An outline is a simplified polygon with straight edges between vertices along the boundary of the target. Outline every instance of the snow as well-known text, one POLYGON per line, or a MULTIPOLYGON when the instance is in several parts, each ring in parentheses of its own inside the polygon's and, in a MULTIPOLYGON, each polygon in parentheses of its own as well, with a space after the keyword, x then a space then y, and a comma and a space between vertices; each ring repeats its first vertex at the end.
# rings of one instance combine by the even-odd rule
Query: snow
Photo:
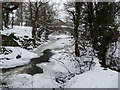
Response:
MULTIPOLYGON (((50 61, 51 62, 42 63, 35 65, 42 68, 44 73, 42 74, 36 74, 33 76, 32 76, 28 74, 18 74, 12 77, 9 77, 6 81, 9 86, 9 87, 22 88, 20 87, 24 88, 22 87, 27 88, 27 87, 31 88, 29 87, 38 88, 59 88, 60 86, 55 80, 56 77, 63 73, 66 73, 64 74, 68 73, 64 67, 60 65, 58 65, 60 64, 52 59, 53 58, 57 57, 55 58, 57 58, 58 54, 60 50, 58 50, 65 47, 64 46, 71 44, 71 40, 72 41, 69 35, 65 35, 63 34, 61 35, 50 35, 49 38, 49 42, 42 46, 43 47, 38 47, 37 50, 36 50, 33 52, 38 54, 38 55, 42 53, 42 51, 46 50, 44 49, 49 49, 54 50, 51 52, 55 53, 55 56, 53 56, 50 61), (28 86, 26 85, 29 84, 28 86), (59 42, 59 46, 58 44, 59 42), (60 67, 60 71, 59 69, 60 67), (25 77, 25 81, 24 79, 25 77)), ((61 57, 61 53, 60 56, 58 57, 61 57)), ((61 51, 65 51, 63 50, 61 50, 61 51)))
POLYGON ((95 69, 91 70, 79 75, 77 75, 69 81, 65 87, 68 88, 118 88, 118 72, 110 70, 111 69, 104 70, 102 69, 98 63, 97 63, 94 68, 95 69))
POLYGON ((33 88, 37 88, 35 87, 40 88, 58 88, 59 86, 57 82, 55 82, 55 77, 48 76, 44 74, 37 74, 33 76, 33 80, 34 84, 33 82, 33 88))
POLYGON ((50 36, 49 34, 49 41, 46 43, 39 46, 37 47, 39 48, 32 50, 36 53, 39 54, 45 50, 48 49, 54 50, 55 49, 60 49, 58 50, 62 49, 67 45, 71 44, 72 40, 69 35, 62 34, 60 35, 55 35, 51 34, 50 36))
POLYGON ((17 74, 19 75, 15 75, 10 78, 10 80, 7 80, 7 84, 8 83, 10 88, 57 88, 60 86, 55 82, 54 78, 55 79, 54 77, 46 76, 43 74, 37 74, 33 76, 26 74, 17 74))
MULTIPOLYGON (((7 49, 12 51, 13 52, 7 55, 1 54, 0 57, 1 61, 0 59, 0 68, 11 68, 24 65, 29 63, 32 57, 33 58, 38 57, 38 56, 37 54, 24 49, 20 47, 4 47, 7 49), (21 56, 22 57, 18 59, 16 58, 19 54, 21 56), (9 60, 8 60, 4 58, 9 58, 9 60)), ((14 28, 12 29, 5 29, 2 31, 1 32, 2 35, 7 35, 7 36, 11 34, 15 34, 13 35, 15 36, 21 40, 24 41, 24 39, 28 39, 32 38, 32 27, 20 26, 14 26, 14 28), (26 36, 28 37, 25 37, 26 36)), ((21 43, 18 41, 20 40, 16 40, 20 46, 21 43)))
MULTIPOLYGON (((10 76, 4 80, 8 84, 10 88, 60 88, 61 85, 64 88, 118 88, 118 73, 109 69, 105 70, 104 71, 102 67, 100 67, 99 61, 98 59, 94 57, 95 66, 90 70, 78 75, 76 75, 66 82, 64 86, 56 81, 56 78, 64 76, 66 76, 69 74, 68 70, 72 73, 77 73, 75 72, 79 71, 77 67, 76 69, 76 63, 70 59, 74 58, 72 53, 74 53, 74 46, 72 46, 74 42, 70 35, 62 34, 50 34, 49 36, 49 40, 45 43, 41 45, 33 51, 31 52, 20 47, 4 47, 6 48, 13 51, 12 53, 6 55, 2 54, 1 53, 0 58, 10 58, 10 60, 4 59, 0 60, 0 64, 1 66, 0 68, 9 68, 24 65, 30 62, 30 59, 33 58, 38 57, 38 55, 42 55, 43 54, 42 52, 47 49, 51 49, 52 53, 54 53, 54 54, 49 60, 50 62, 41 63, 36 65, 37 66, 42 68, 43 69, 43 73, 41 74, 36 74, 32 76, 33 75, 27 74, 15 74, 11 76, 10 76), (21 55, 21 58, 18 59, 15 57, 19 55, 21 55), (72 48, 67 48, 70 46, 72 48)), ((32 38, 31 29, 30 27, 21 27, 15 26, 15 28, 13 29, 6 30, 2 31, 2 34, 8 35, 12 33, 15 33, 15 36, 18 37, 24 38, 25 35, 29 37, 30 38, 32 38)), ((89 58, 80 58, 80 60, 84 60, 85 59, 87 60, 89 58)))
POLYGON ((13 52, 7 55, 1 54, 0 55, 0 59, 1 57, 0 64, 0 68, 10 68, 18 66, 21 66, 29 63, 31 58, 39 57, 38 56, 38 55, 34 53, 27 50, 23 49, 19 47, 6 47, 6 49, 10 50, 13 52), (17 56, 19 55, 22 57, 18 59, 15 57, 17 56), (3 59, 5 58, 9 58, 11 60, 3 59))
POLYGON ((27 37, 32 38, 32 27, 28 27, 20 26, 14 26, 14 28, 12 29, 8 29, 0 32, 2 33, 0 34, 8 35, 12 34, 13 32, 15 36, 18 37, 22 37, 23 38, 25 36, 29 36, 27 37))
MULTIPOLYGON (((77 75, 68 81, 67 82, 67 83, 64 88, 118 88, 118 73, 115 71, 109 70, 111 69, 103 70, 104 69, 100 67, 100 66, 98 62, 98 59, 96 59, 96 63, 95 67, 91 70, 79 75, 77 75)), ((53 74, 47 73, 48 71, 52 73, 54 71, 50 71, 53 69, 49 69, 52 67, 48 67, 50 68, 45 70, 48 70, 42 74, 36 74, 33 76, 32 76, 28 74, 21 74, 15 75, 8 79, 7 81, 9 85, 9 87, 20 88, 58 88, 60 87, 60 83, 59 85, 55 80, 56 75, 55 71, 53 74)), ((43 63, 44 65, 48 65, 48 63, 43 63)), ((58 73, 59 75, 61 74, 59 73, 58 73)))
MULTIPOLYGON (((74 62, 70 61, 70 57, 66 57, 70 55, 69 54, 64 52, 66 51, 65 50, 61 50, 60 52, 60 49, 58 53, 56 50, 53 50, 54 54, 55 53, 50 59, 51 62, 54 62, 54 65, 52 67, 53 70, 57 72, 68 73, 69 73, 68 70, 72 73, 74 73, 79 69, 77 68, 75 69, 76 64, 74 63, 76 62, 72 61, 74 62)), ((72 58, 71 57, 71 59, 72 59, 72 58)))
MULTIPOLYGON (((22 47, 24 46, 22 45, 26 43, 29 41, 27 40, 32 41, 32 27, 22 26, 14 26, 13 28, 7 29, 4 28, 2 32, 1 30, 1 34, 4 35, 8 36, 12 34, 17 38, 15 39, 13 40, 16 41, 18 44, 19 45, 22 47)), ((32 43, 33 42, 29 42, 31 43, 29 47, 28 48, 28 49, 32 49, 33 48, 32 43)))
POLYGON ((18 74, 20 75, 15 75, 10 78, 10 80, 7 80, 7 84, 8 83, 10 88, 32 88, 32 76, 27 74, 18 74))
MULTIPOLYGON (((43 68, 44 72, 49 72, 49 74, 52 72, 57 72, 68 73, 68 70, 67 71, 66 66, 72 66, 67 69, 72 69, 71 67, 73 66, 73 63, 70 62, 68 57, 65 56, 69 54, 65 53, 65 47, 72 45, 73 39, 70 39, 72 38, 68 35, 63 34, 57 35, 55 35, 51 34, 50 36, 49 34, 49 39, 50 41, 44 45, 42 46, 44 47, 38 47, 37 50, 33 51, 39 53, 40 53, 41 50, 41 52, 44 51, 46 49, 51 49, 54 54, 50 59, 50 61, 49 59, 50 63, 45 63, 37 64, 37 66, 43 68), (66 64, 64 68, 64 66, 63 62, 64 63, 66 64), (58 60, 61 58, 62 61, 58 60), (64 61, 63 59, 64 57, 64 61)), ((75 70, 74 68, 73 72, 75 70)))

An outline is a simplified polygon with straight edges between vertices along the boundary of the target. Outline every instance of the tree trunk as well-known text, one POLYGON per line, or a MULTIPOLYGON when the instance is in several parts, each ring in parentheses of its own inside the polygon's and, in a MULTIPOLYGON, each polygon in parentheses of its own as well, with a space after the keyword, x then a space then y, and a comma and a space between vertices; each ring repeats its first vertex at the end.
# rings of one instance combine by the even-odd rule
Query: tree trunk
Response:
POLYGON ((74 29, 75 39, 75 54, 78 58, 80 55, 78 44, 78 26, 80 25, 76 25, 74 29))
POLYGON ((78 44, 78 37, 79 33, 78 30, 80 17, 80 2, 75 2, 75 8, 76 12, 75 10, 75 16, 72 18, 75 18, 74 24, 75 24, 74 30, 75 38, 75 53, 76 57, 80 57, 80 54, 78 44))
POLYGON ((10 28, 8 26, 9 18, 9 14, 10 13, 6 12, 4 14, 4 25, 6 28, 10 28))
POLYGON ((106 65, 106 58, 107 48, 106 47, 102 47, 98 54, 98 58, 103 62, 100 62, 101 65, 105 67, 106 65))
POLYGON ((36 29, 34 21, 33 23, 32 30, 32 34, 34 47, 35 47, 36 44, 35 40, 36 42, 36 29))
POLYGON ((20 11, 20 25, 23 26, 23 6, 21 2, 20 11))
POLYGON ((35 41, 36 31, 35 24, 35 20, 33 20, 33 15, 32 6, 32 2, 29 2, 30 10, 30 17, 32 29, 32 32, 33 44, 35 48, 35 43, 36 45, 35 41))
POLYGON ((2 2, 0 2, 0 14, 1 12, 0 17, 0 21, 1 19, 0 24, 0 30, 4 29, 3 28, 3 22, 2 17, 3 19, 2 14, 3 13, 2 6, 2 2))
POLYGON ((14 20, 13 13, 12 15, 11 26, 11 28, 13 28, 14 20))

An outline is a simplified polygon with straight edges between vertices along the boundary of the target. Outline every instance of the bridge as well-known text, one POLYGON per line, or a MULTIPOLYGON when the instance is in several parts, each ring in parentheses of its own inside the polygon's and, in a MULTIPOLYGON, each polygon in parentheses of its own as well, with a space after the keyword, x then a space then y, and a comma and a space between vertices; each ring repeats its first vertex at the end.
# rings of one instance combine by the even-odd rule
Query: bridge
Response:
POLYGON ((66 32, 70 32, 68 33, 74 34, 74 27, 62 26, 52 26, 47 28, 50 30, 54 30, 65 33, 66 32))

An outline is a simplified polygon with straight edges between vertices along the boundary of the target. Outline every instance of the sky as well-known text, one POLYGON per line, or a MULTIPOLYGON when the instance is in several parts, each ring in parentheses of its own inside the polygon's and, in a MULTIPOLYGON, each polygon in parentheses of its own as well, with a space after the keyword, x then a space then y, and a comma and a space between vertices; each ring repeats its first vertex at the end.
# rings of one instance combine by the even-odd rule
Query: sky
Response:
POLYGON ((55 4, 55 10, 56 8, 59 12, 58 13, 58 19, 60 19, 64 21, 66 16, 67 16, 67 13, 65 12, 64 3, 68 0, 50 0, 50 4, 53 3, 55 4))

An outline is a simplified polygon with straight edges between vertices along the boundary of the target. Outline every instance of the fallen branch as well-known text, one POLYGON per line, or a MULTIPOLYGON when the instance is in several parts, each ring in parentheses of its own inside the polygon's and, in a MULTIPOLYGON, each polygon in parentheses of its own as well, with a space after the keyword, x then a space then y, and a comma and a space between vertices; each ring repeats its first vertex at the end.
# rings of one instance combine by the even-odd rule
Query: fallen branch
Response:
POLYGON ((63 62, 58 60, 54 58, 50 58, 53 59, 59 62, 61 66, 62 66, 67 70, 70 75, 72 73, 67 69, 69 68, 66 68, 64 63, 63 62))

